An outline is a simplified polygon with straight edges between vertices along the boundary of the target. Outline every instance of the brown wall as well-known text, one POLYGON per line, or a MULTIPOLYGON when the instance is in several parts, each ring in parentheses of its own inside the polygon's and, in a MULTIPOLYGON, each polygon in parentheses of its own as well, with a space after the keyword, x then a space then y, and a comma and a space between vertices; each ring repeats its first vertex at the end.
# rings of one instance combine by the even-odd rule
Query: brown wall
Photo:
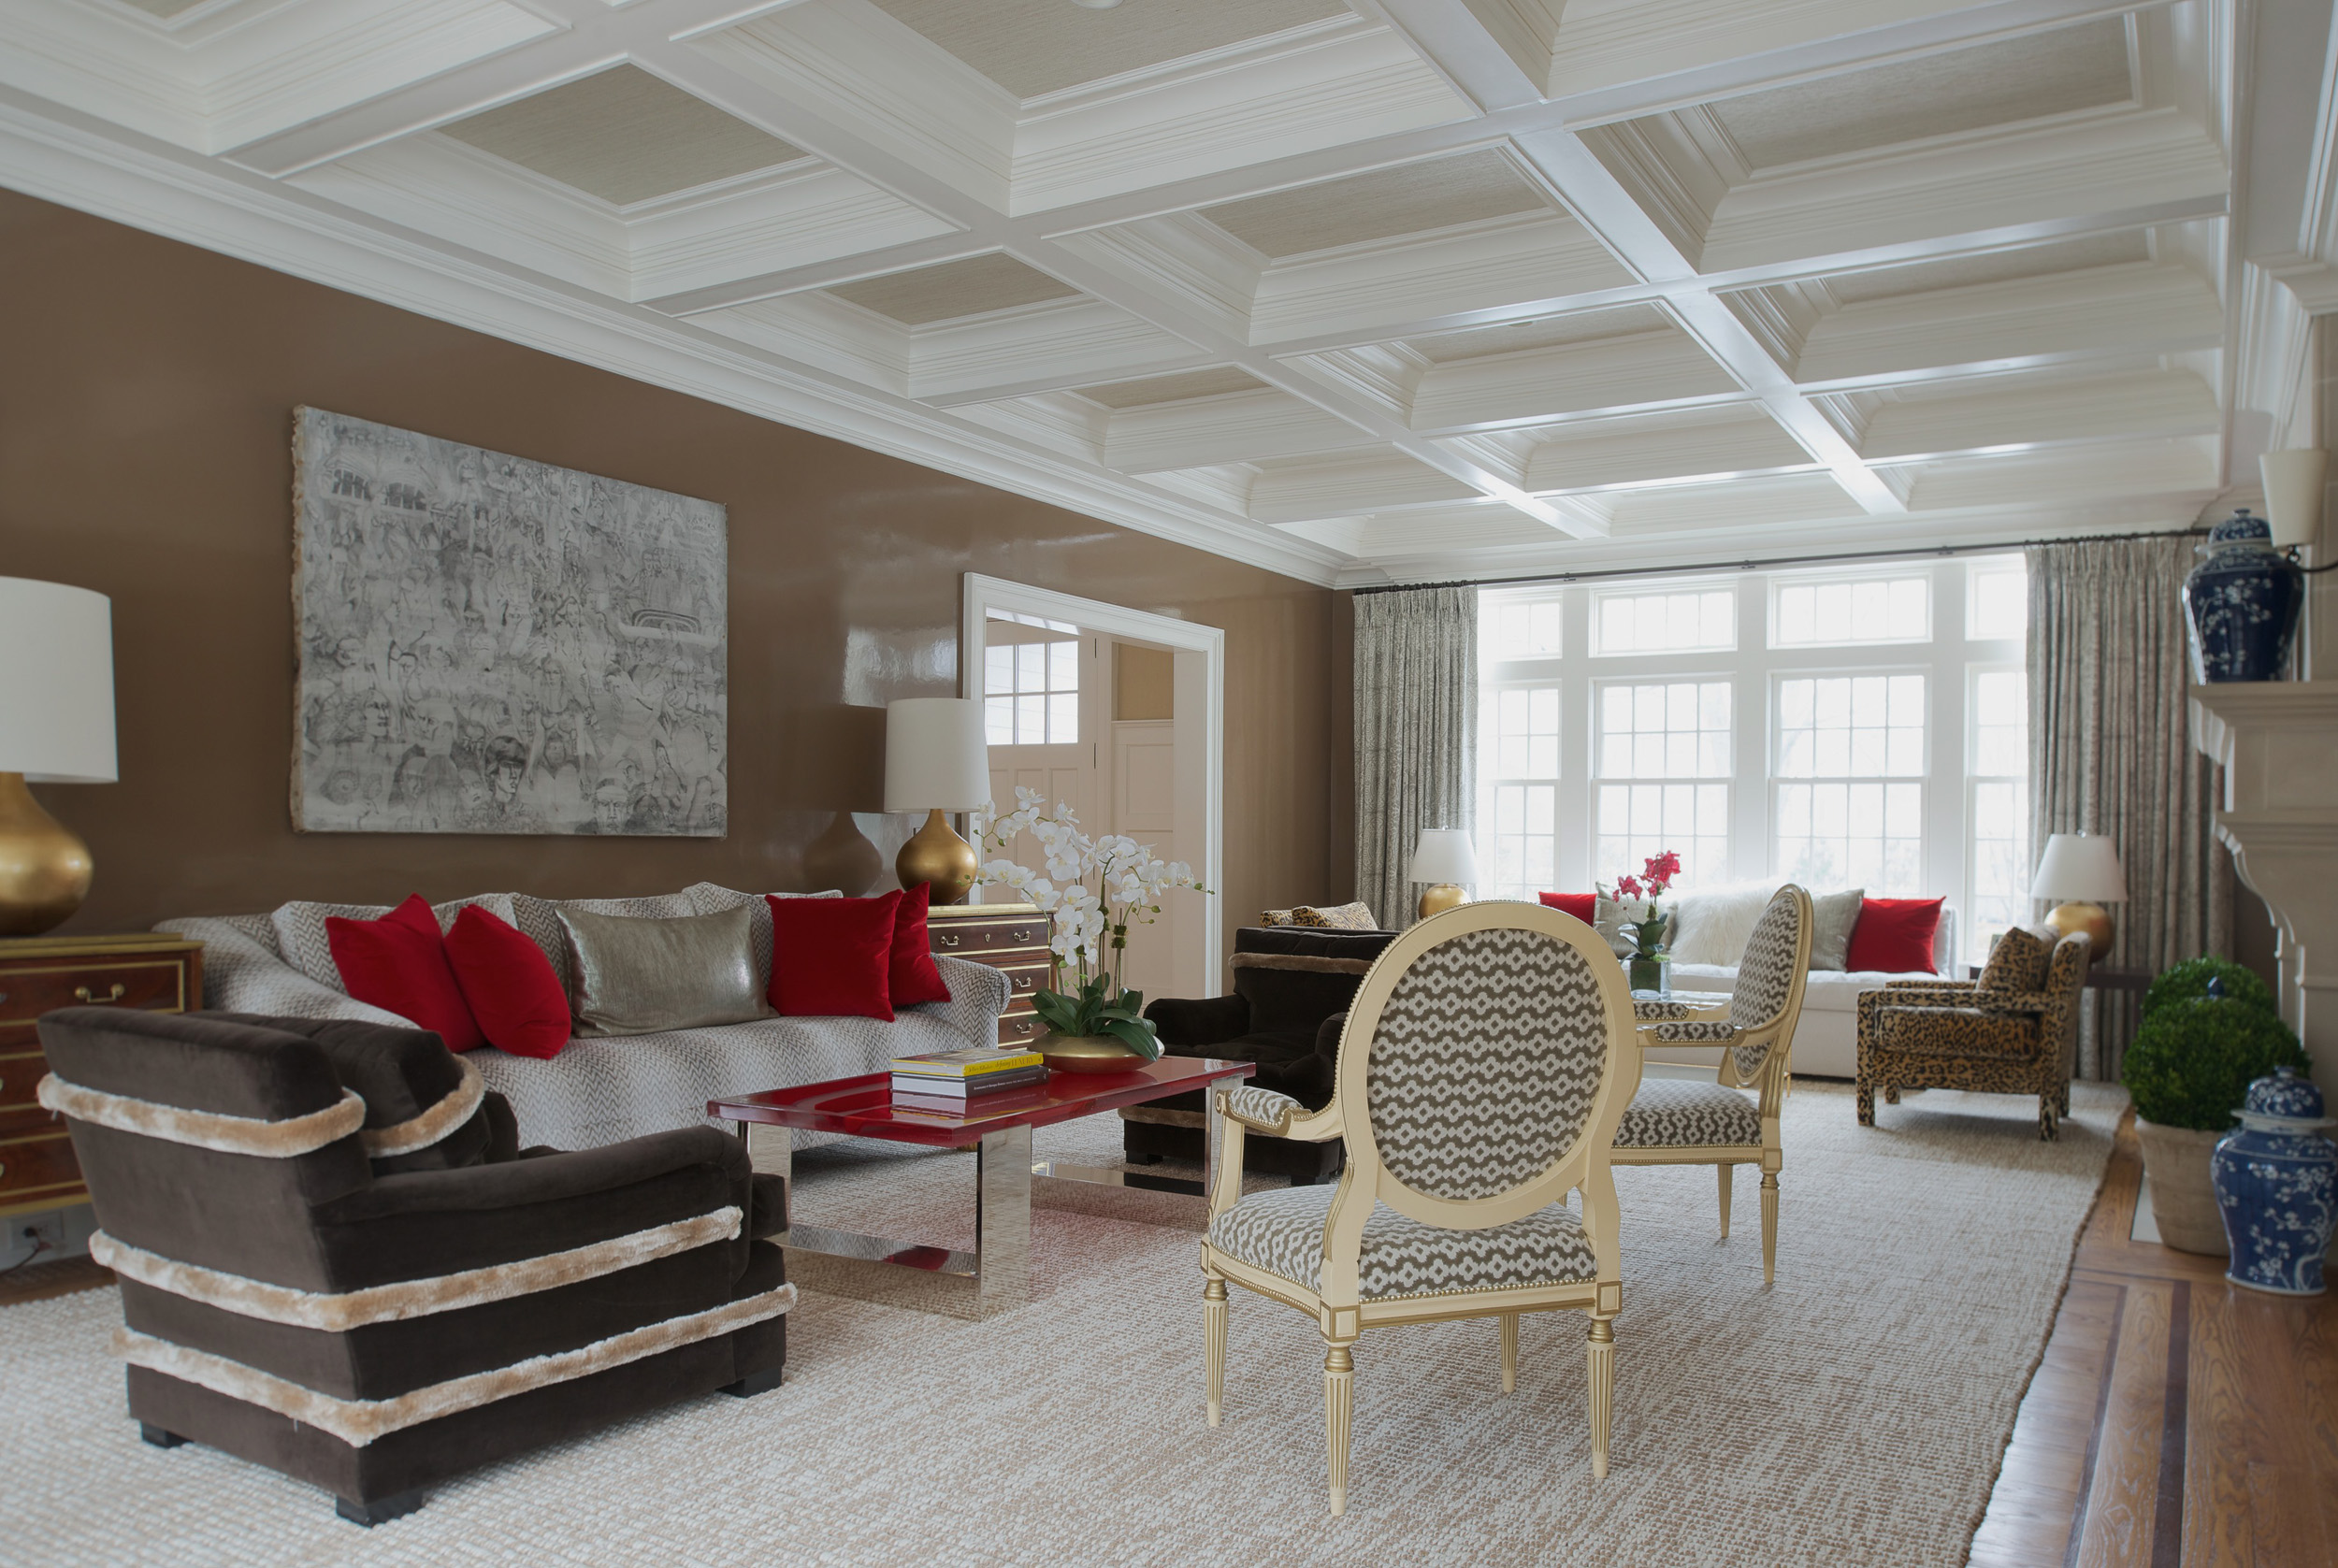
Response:
POLYGON ((369 901, 515 888, 558 898, 667 891, 704 878, 751 889, 801 886, 803 849, 844 806, 873 811, 881 726, 843 707, 954 691, 961 573, 977 571, 1208 623, 1227 630, 1226 928, 1262 908, 1347 895, 1334 884, 1330 806, 1351 793, 1333 741, 1347 705, 1345 650, 1329 591, 3 191, 0 194, 0 573, 80 584, 112 596, 121 783, 40 789, 48 808, 89 840, 98 869, 92 898, 65 931, 140 928, 166 915, 265 910, 291 897, 369 901), (729 511, 729 837, 717 840, 294 834, 289 824, 291 411, 301 403, 723 503, 729 511))

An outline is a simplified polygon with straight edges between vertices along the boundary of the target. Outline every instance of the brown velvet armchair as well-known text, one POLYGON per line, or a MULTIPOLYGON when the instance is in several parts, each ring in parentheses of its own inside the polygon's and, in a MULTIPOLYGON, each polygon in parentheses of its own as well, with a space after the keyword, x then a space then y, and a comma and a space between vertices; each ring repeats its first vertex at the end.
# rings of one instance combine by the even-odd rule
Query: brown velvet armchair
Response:
POLYGON ((2040 1139, 2056 1140, 2060 1118, 2068 1115, 2077 1043, 2078 1002, 2089 960, 2090 940, 2081 932, 2057 940, 2036 988, 1993 985, 1978 981, 1893 982, 1885 989, 1862 993, 1858 1000, 1856 1111, 1859 1125, 1874 1126, 1874 1097, 1880 1087, 1887 1103, 1898 1103, 1902 1088, 1932 1087, 2038 1096, 2040 1139))
POLYGON ((521 1150, 509 1107, 432 1033, 360 1023, 212 1014, 173 1015, 90 1007, 51 1012, 38 1025, 49 1066, 40 1101, 65 1116, 101 1224, 91 1251, 121 1278, 130 1412, 157 1446, 198 1441, 327 1489, 344 1517, 367 1526, 419 1507, 425 1487, 522 1449, 562 1439, 668 1403, 720 1389, 743 1396, 777 1385, 785 1357, 785 1315, 794 1300, 778 1247, 756 1239, 785 1225, 778 1190, 751 1177, 743 1146, 706 1126, 584 1151, 521 1150))

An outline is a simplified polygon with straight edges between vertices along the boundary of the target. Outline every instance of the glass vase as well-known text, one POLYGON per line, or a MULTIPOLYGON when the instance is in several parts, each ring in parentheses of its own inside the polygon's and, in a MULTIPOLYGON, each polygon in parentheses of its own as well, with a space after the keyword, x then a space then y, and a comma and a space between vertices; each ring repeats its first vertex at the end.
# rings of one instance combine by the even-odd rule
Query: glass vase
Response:
POLYGON ((1669 995, 1669 953, 1661 952, 1637 953, 1627 959, 1628 988, 1635 993, 1648 992, 1660 996, 1669 995))

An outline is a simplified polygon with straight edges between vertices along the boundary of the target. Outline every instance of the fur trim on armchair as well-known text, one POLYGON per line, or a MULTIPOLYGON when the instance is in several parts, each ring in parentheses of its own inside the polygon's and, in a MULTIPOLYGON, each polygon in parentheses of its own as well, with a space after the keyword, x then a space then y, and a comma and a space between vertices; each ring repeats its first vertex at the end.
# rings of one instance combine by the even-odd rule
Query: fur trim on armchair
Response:
POLYGON ((388 1400, 353 1401, 324 1394, 244 1364, 124 1328, 115 1331, 113 1352, 126 1361, 318 1428, 352 1446, 363 1447, 396 1431, 551 1385, 573 1380, 782 1316, 796 1304, 796 1287, 787 1283, 772 1290, 612 1336, 584 1346, 420 1388, 388 1400))
POLYGON ((74 1085, 51 1072, 42 1078, 36 1091, 39 1103, 46 1109, 93 1125, 219 1152, 287 1158, 307 1155, 360 1130, 366 1113, 365 1101, 347 1088, 337 1104, 297 1117, 272 1120, 191 1110, 74 1085))
POLYGON ((1230 964, 1233 969, 1255 968, 1264 970, 1363 974, 1368 971, 1374 960, 1363 958, 1345 958, 1294 954, 1238 952, 1231 956, 1230 964))
POLYGON ((382 1128, 361 1130, 361 1142, 369 1159, 401 1156, 436 1144, 458 1129, 476 1114, 484 1095, 484 1081, 477 1066, 465 1057, 455 1057, 461 1078, 456 1087, 416 1116, 382 1128))
POLYGON ((315 1330, 342 1331, 368 1324, 409 1319, 562 1287, 737 1237, 743 1218, 738 1206, 728 1206, 708 1214, 554 1254, 454 1273, 336 1293, 315 1292, 264 1282, 161 1257, 98 1231, 88 1244, 92 1258, 128 1280, 242 1316, 315 1330))

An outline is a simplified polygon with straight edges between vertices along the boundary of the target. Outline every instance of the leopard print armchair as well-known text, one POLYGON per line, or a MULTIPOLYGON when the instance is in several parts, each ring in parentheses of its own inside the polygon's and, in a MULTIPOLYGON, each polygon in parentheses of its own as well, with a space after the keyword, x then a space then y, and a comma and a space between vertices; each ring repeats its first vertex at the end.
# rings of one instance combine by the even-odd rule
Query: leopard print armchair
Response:
POLYGON ((1885 1103, 1897 1103, 1902 1088, 1931 1087, 2038 1096, 2040 1139, 2056 1140, 2060 1119, 2068 1115, 2076 1050, 2079 1000, 2090 957, 2090 939, 2077 932, 2057 942, 2037 990, 1992 988, 1975 982, 1895 983, 1885 989, 1862 993, 1858 1001, 1856 1111, 1860 1125, 1873 1127, 1875 1092, 1881 1088, 1885 1103))

